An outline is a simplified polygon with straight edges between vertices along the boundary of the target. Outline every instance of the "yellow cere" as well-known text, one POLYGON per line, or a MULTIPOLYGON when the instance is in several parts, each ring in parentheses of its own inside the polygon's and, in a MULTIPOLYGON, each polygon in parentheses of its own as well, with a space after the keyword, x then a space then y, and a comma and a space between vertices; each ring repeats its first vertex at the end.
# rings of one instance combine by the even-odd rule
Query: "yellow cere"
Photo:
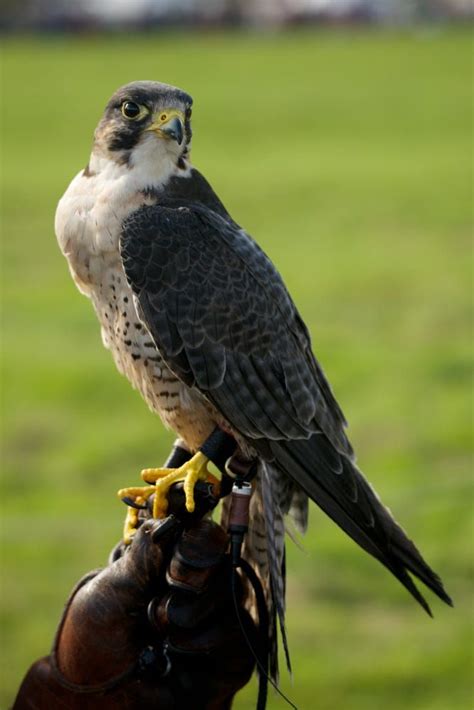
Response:
POLYGON ((158 130, 172 119, 176 117, 184 124, 185 118, 183 112, 175 109, 171 109, 169 110, 163 110, 156 113, 153 117, 152 123, 150 125, 146 130, 154 131, 158 130))

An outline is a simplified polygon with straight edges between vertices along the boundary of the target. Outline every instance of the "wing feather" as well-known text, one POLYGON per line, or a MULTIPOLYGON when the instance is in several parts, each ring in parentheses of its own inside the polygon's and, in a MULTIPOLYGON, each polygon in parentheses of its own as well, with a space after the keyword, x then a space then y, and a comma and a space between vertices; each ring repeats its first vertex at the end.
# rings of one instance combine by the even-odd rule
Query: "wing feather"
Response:
POLYGON ((124 224, 121 242, 121 252, 126 275, 136 295, 144 321, 169 367, 186 383, 201 390, 242 434, 250 438, 288 439, 307 438, 319 430, 325 431, 336 447, 350 455, 351 449, 344 432, 345 420, 312 353, 308 333, 275 267, 251 238, 231 221, 199 205, 177 207, 160 204, 138 210, 124 224))

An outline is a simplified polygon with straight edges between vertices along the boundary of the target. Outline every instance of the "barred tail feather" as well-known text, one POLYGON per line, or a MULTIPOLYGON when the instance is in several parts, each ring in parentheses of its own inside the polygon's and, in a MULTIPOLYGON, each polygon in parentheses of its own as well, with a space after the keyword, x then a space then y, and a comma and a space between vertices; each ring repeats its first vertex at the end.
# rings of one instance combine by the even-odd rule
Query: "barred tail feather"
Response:
POLYGON ((273 468, 270 464, 260 461, 259 469, 261 485, 261 489, 267 532, 267 546, 271 585, 272 597, 278 619, 287 668, 291 675, 291 663, 285 623, 285 603, 286 581, 285 558, 285 531, 284 518, 280 503, 282 499, 283 492, 279 490, 280 486, 285 486, 286 476, 282 476, 281 472, 273 468))
POLYGON ((304 534, 307 530, 308 522, 308 495, 298 486, 296 486, 291 497, 291 502, 288 513, 294 524, 296 529, 300 534, 304 534))

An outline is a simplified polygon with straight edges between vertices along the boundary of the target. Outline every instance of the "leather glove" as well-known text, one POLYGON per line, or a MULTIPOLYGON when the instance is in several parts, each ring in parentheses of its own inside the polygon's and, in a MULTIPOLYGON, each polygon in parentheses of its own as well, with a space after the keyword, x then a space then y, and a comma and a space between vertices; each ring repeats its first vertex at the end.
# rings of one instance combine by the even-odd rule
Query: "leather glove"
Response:
MULTIPOLYGON (((162 521, 148 520, 143 523, 125 553, 102 571, 90 573, 79 582, 68 601, 58 629, 51 655, 34 663, 22 683, 12 710, 51 710, 55 708, 69 708, 73 710, 149 709, 168 710, 223 710, 230 708, 234 694, 247 683, 254 669, 254 663, 237 618, 231 593, 231 565, 226 550, 229 540, 222 528, 209 520, 198 520, 186 531, 173 515, 162 521)), ((243 593, 240 587, 237 592, 241 621, 251 642, 255 642, 256 630, 251 618, 243 608, 243 593)))

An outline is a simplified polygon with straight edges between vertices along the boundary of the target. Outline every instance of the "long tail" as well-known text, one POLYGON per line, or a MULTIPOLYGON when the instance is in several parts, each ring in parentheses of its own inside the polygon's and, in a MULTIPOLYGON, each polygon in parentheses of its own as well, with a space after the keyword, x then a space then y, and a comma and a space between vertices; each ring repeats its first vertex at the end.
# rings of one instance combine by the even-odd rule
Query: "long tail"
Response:
POLYGON ((440 579, 424 560, 412 541, 408 538, 352 461, 333 447, 324 434, 316 434, 307 440, 277 441, 269 442, 277 466, 298 483, 313 501, 365 550, 386 566, 407 589, 427 612, 432 615, 429 606, 413 582, 409 572, 416 576, 442 600, 452 606, 452 601, 446 592, 440 579))
MULTIPOLYGON (((252 565, 261 583, 267 605, 269 618, 269 626, 270 676, 276 684, 279 676, 278 661, 277 616, 280 628, 287 666, 291 674, 291 667, 285 627, 285 537, 284 514, 288 508, 288 490, 294 491, 295 485, 284 473, 270 465, 260 461, 250 505, 250 526, 245 539, 242 553, 245 560, 252 565)), ((221 524, 227 529, 230 500, 228 496, 222 503, 221 524)), ((254 598, 249 589, 247 609, 258 623, 258 616, 254 598)), ((297 517, 305 518, 305 504, 302 500, 301 509, 297 517)))

